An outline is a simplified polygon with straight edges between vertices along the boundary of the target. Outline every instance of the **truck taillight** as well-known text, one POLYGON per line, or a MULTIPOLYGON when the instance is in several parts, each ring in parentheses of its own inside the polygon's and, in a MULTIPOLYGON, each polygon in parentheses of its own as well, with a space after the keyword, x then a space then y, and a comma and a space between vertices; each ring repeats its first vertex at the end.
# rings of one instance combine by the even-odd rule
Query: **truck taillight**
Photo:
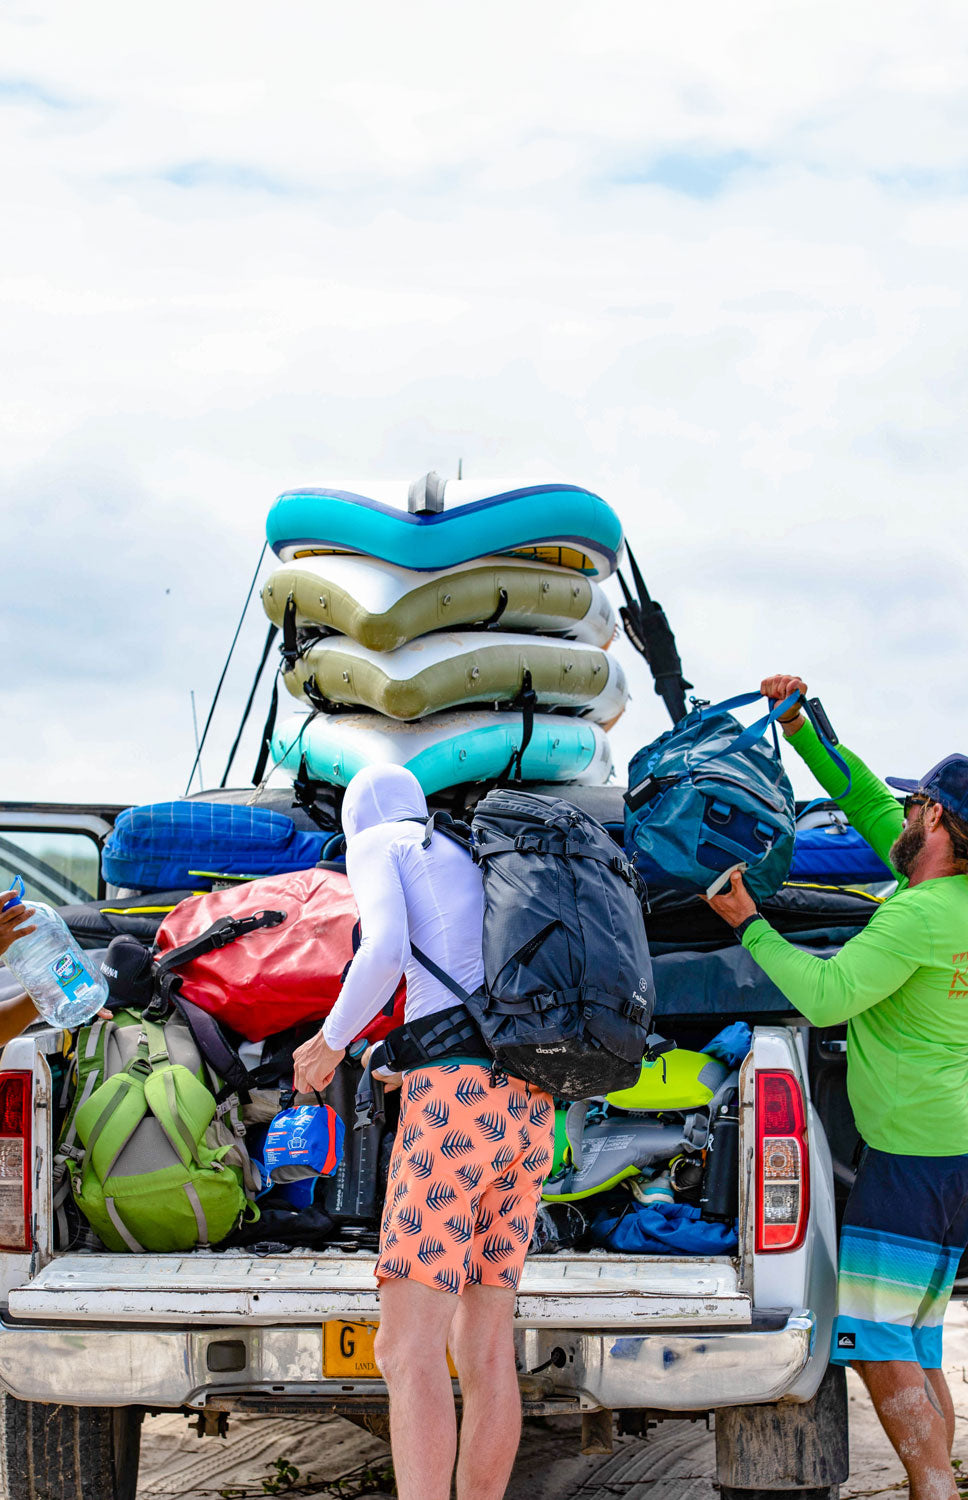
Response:
POLYGON ((756 1102, 757 1189, 756 1252, 765 1253, 798 1249, 804 1240, 809 1210, 809 1160, 806 1107, 800 1082, 792 1072, 763 1070, 757 1073, 756 1102))
POLYGON ((0 1072, 0 1250, 15 1251, 29 1250, 31 1245, 31 1174, 32 1166, 31 1131, 32 1075, 28 1072, 0 1072))

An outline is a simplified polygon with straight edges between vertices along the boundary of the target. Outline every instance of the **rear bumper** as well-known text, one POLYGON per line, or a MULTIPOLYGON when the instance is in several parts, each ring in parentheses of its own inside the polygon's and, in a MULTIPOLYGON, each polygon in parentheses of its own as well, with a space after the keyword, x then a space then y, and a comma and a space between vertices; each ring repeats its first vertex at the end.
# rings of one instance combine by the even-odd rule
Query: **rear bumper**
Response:
MULTIPOLYGON (((386 1390, 379 1380, 344 1381, 324 1378, 321 1329, 316 1326, 194 1328, 43 1326, 0 1322, 0 1385, 19 1399, 100 1406, 137 1405, 162 1408, 250 1405, 302 1401, 323 1406, 381 1406, 386 1390)), ((661 1411, 697 1411, 780 1399, 793 1387, 813 1353, 815 1318, 802 1311, 767 1329, 746 1329, 592 1333, 573 1330, 525 1329, 516 1334, 526 1410, 650 1408, 661 1411)))

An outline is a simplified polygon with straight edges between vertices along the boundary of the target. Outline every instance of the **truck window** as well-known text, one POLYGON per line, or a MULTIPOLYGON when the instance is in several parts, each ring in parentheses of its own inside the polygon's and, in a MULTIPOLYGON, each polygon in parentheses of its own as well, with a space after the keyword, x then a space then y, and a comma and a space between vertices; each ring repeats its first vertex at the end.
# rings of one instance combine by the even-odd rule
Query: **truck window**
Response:
POLYGON ((96 839, 86 832, 28 831, 5 829, 0 834, 0 889, 10 888, 16 875, 23 877, 27 899, 43 901, 53 905, 77 904, 98 898, 99 851, 96 839))

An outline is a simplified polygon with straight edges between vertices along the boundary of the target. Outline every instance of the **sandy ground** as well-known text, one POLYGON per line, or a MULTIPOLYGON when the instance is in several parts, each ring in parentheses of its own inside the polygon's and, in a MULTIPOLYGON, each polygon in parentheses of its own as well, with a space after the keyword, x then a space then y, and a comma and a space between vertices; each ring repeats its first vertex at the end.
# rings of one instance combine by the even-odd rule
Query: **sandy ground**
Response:
MULTIPOLYGON (((199 1439, 183 1417, 164 1416, 145 1421, 139 1498, 158 1500, 247 1500, 267 1494, 262 1484, 276 1473, 275 1462, 284 1458, 301 1471, 297 1487, 278 1491, 309 1500, 329 1500, 333 1495, 387 1497, 377 1478, 387 1460, 386 1446, 350 1423, 336 1417, 233 1418, 227 1439, 199 1439), (360 1471, 367 1468, 378 1471, 368 1483, 360 1471)), ((714 1438, 702 1423, 663 1422, 645 1442, 616 1437, 613 1455, 584 1459, 577 1453, 577 1427, 528 1423, 507 1500, 615 1500, 715 1500, 714 1438)), ((851 1472, 841 1500, 895 1500, 906 1488, 903 1472, 882 1432, 858 1378, 849 1373, 851 1472)), ((960 1303, 950 1310, 945 1324, 945 1365, 958 1417, 954 1453, 968 1467, 968 1307, 960 1303)))

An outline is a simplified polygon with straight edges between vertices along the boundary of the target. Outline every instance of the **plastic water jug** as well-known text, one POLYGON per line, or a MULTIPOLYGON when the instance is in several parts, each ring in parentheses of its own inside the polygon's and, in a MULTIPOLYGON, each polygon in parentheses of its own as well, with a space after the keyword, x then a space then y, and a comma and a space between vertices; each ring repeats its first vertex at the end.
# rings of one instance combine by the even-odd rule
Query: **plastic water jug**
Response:
MULTIPOLYGON (((86 1023, 106 1004, 108 997, 107 983, 78 945, 61 917, 47 904, 31 901, 33 932, 16 940, 7 950, 3 960, 28 994, 42 1017, 53 1025, 71 1029, 86 1023)), ((22 879, 18 876, 15 885, 16 895, 4 905, 4 910, 23 903, 24 887, 22 879)))

